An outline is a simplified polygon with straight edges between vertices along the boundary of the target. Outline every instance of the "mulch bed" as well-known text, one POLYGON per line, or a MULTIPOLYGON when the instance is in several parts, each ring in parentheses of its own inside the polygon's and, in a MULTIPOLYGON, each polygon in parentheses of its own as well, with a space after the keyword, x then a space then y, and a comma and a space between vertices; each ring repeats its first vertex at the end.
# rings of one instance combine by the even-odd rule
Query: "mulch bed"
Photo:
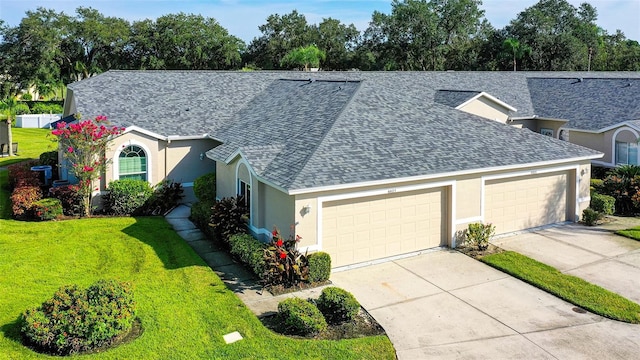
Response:
POLYGON ((305 283, 300 283, 297 285, 289 287, 286 287, 282 285, 270 285, 266 286, 263 290, 268 292, 275 296, 299 291, 309 289, 331 284, 333 283, 329 280, 328 281, 305 283))
POLYGON ((478 260, 487 255, 495 254, 500 253, 505 251, 505 250, 492 244, 489 244, 486 250, 480 250, 476 247, 468 246, 462 246, 456 247, 456 250, 468 256, 478 260))
POLYGON ((381 335, 386 335, 385 331, 374 318, 361 308, 358 314, 353 321, 335 325, 329 324, 326 330, 317 334, 313 334, 305 336, 286 334, 280 321, 277 314, 270 315, 259 318, 265 326, 274 332, 296 338, 305 339, 328 340, 336 340, 381 335))

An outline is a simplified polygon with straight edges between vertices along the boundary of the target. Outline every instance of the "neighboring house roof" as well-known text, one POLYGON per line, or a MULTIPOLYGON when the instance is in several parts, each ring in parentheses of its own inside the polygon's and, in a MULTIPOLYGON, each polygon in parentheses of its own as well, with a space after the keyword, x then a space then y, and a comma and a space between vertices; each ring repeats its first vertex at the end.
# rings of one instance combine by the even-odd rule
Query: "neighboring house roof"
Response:
POLYGON ((261 72, 171 71, 110 71, 104 74, 69 86, 76 109, 85 117, 103 114, 119 125, 142 128, 157 134, 187 137, 206 133, 223 143, 206 154, 213 159, 229 162, 238 154, 242 155, 261 178, 287 191, 404 178, 435 176, 448 173, 481 171, 490 168, 519 167, 549 162, 562 162, 602 156, 596 151, 456 110, 450 105, 466 96, 484 92, 517 109, 518 116, 535 116, 526 73, 504 72, 261 72))
POLYGON ((640 78, 599 78, 574 77, 570 78, 531 78, 527 79, 535 114, 541 117, 559 118, 568 120, 567 128, 592 131, 598 131, 626 121, 640 120, 640 78))

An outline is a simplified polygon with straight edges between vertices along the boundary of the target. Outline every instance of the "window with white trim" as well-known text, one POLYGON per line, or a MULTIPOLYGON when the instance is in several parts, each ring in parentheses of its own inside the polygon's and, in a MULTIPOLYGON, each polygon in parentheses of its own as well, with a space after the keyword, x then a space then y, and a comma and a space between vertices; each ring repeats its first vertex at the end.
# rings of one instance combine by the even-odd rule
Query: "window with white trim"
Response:
POLYGON ((145 152, 141 147, 134 145, 129 145, 120 152, 118 162, 119 179, 132 179, 147 180, 147 157, 145 152))
POLYGON ((245 182, 239 179, 238 194, 240 197, 240 199, 248 212, 249 216, 250 218, 251 216, 251 190, 250 185, 245 182))
POLYGON ((615 156, 616 164, 619 165, 627 164, 632 165, 638 165, 638 143, 632 143, 622 142, 616 141, 615 146, 615 156))

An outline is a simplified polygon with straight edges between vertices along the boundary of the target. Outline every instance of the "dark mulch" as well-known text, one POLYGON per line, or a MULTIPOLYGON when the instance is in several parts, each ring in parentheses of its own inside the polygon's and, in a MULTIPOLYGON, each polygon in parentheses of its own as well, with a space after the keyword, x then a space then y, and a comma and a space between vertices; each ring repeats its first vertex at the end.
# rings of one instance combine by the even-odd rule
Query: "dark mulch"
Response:
POLYGON ((487 255, 489 255, 504 252, 505 250, 490 243, 486 250, 480 250, 476 247, 468 246, 465 245, 457 247, 456 250, 466 255, 478 260, 487 255))
POLYGON ((268 285, 263 289, 275 296, 299 291, 309 289, 331 284, 333 283, 329 280, 326 281, 306 283, 304 282, 294 286, 286 287, 283 285, 268 285))
POLYGON ((371 315, 365 310, 361 308, 356 318, 352 321, 339 324, 329 324, 326 330, 317 334, 313 334, 305 336, 294 335, 286 333, 279 319, 277 314, 261 317, 260 319, 265 326, 274 332, 295 338, 325 340, 336 340, 381 335, 386 335, 385 331, 371 315))

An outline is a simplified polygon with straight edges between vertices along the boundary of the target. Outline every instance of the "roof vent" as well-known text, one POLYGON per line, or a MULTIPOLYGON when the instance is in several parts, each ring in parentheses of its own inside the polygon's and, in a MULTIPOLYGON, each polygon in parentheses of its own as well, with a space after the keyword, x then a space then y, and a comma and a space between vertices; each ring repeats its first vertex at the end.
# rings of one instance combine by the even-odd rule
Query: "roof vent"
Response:
POLYGON ((576 81, 575 81, 570 84, 573 84, 580 83, 584 81, 583 78, 577 78, 576 81))

